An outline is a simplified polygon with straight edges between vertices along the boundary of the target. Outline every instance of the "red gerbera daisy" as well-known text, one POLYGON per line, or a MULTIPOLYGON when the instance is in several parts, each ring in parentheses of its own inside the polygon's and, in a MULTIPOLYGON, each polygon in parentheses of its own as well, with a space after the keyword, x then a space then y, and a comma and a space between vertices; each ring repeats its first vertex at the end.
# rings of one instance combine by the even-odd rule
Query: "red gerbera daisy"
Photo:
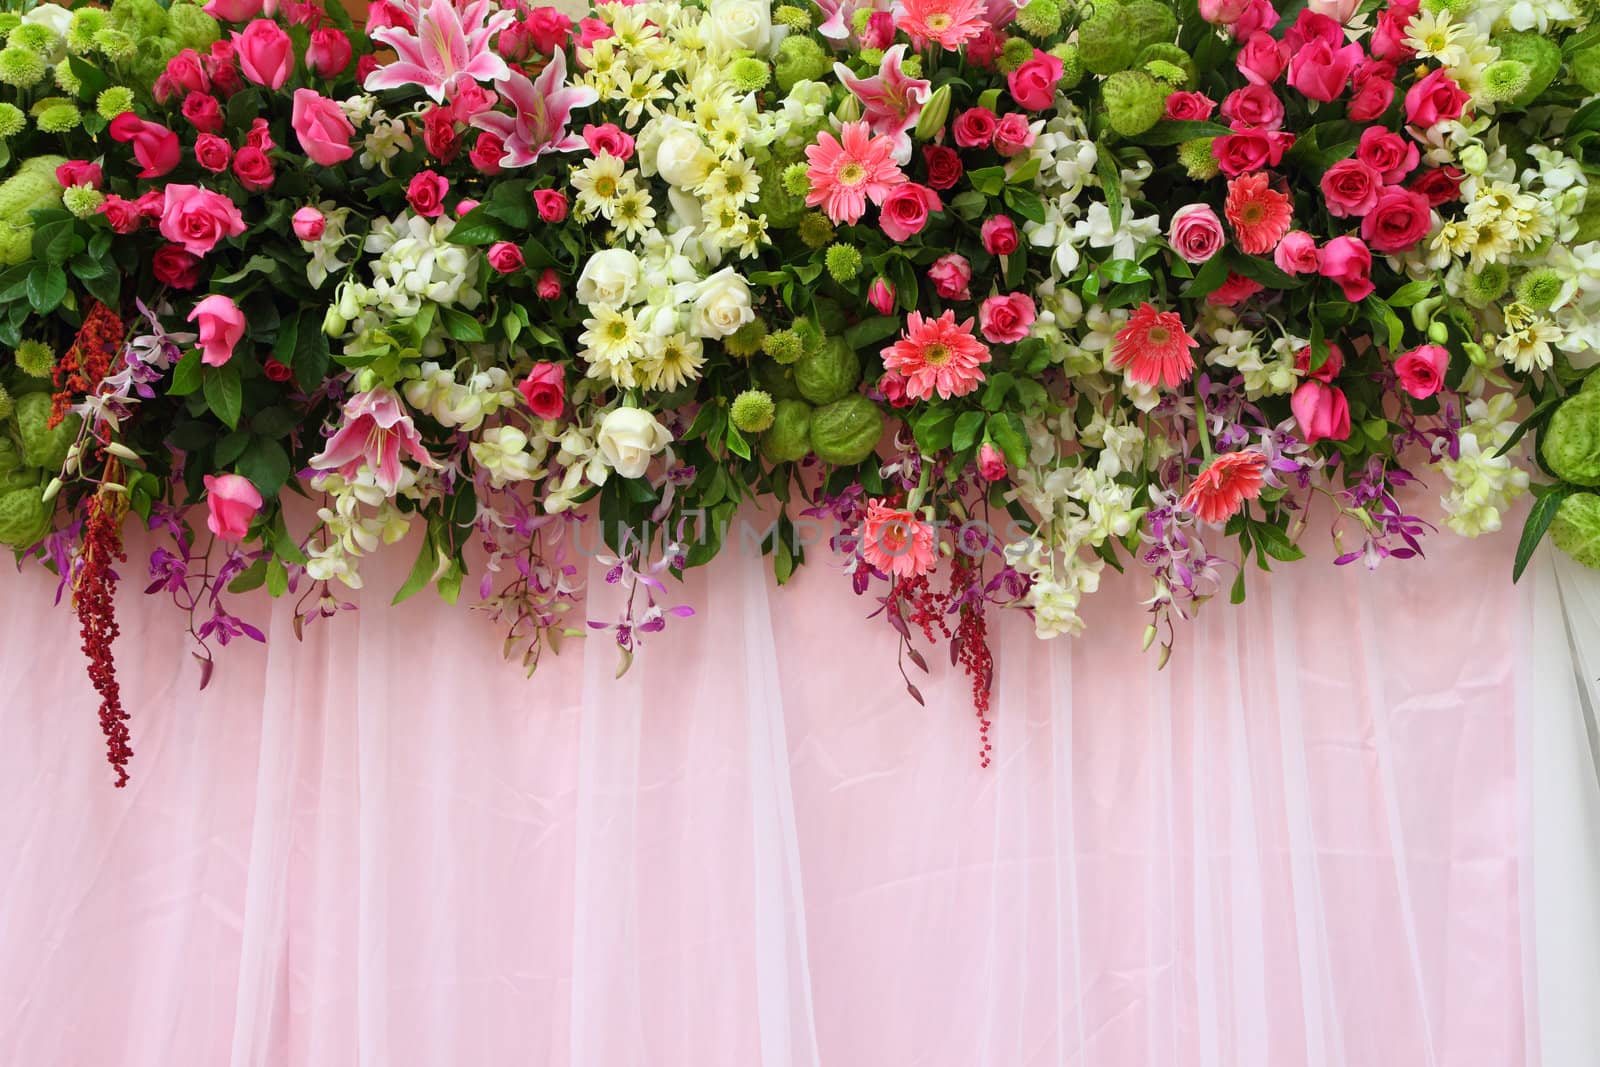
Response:
POLYGON ((1268 174, 1257 172, 1231 179, 1224 213, 1234 229, 1236 243, 1240 250, 1250 255, 1262 255, 1272 251, 1292 226, 1292 203, 1287 195, 1271 188, 1268 174))
POLYGON ((1128 368, 1133 381, 1149 386, 1164 385, 1174 387, 1190 378, 1195 362, 1189 350, 1198 346, 1198 342, 1188 335, 1178 313, 1159 311, 1146 301, 1132 315, 1127 323, 1115 336, 1112 366, 1117 369, 1128 368))
POLYGON ((1246 450, 1219 455, 1198 476, 1181 501, 1181 505, 1204 523, 1222 524, 1239 511, 1247 500, 1258 498, 1263 485, 1268 458, 1258 451, 1246 450))

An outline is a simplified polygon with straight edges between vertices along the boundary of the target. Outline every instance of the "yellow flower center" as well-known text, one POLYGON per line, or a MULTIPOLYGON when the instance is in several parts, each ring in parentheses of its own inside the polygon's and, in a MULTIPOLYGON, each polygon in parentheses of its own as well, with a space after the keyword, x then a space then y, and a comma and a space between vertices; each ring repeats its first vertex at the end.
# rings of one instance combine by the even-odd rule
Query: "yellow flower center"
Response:
POLYGON ((936 34, 941 33, 949 28, 953 22, 953 18, 949 13, 940 12, 928 15, 925 21, 928 28, 936 34))
POLYGON ((849 186, 853 186, 863 181, 866 175, 865 169, 859 162, 849 161, 839 168, 838 179, 840 183, 849 186))
POLYGON ((952 354, 950 348, 942 343, 934 343, 927 346, 924 352, 924 361, 929 364, 937 366, 948 362, 952 354))
POLYGON ((1160 326, 1153 326, 1148 331, 1146 335, 1146 339, 1149 344, 1156 345, 1164 345, 1170 340, 1171 336, 1170 332, 1167 328, 1160 326))
POLYGON ((594 189, 597 195, 603 198, 610 198, 616 194, 616 182, 614 178, 605 174, 596 178, 594 185, 594 189))

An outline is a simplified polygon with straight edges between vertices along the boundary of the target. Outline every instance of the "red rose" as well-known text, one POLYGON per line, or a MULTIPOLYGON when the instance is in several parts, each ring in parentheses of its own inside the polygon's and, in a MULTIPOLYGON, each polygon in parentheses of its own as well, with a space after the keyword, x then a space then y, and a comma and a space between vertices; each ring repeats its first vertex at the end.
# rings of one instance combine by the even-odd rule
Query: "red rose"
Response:
POLYGON ((994 255, 1008 255, 1016 251, 1019 245, 1019 235, 1014 222, 1008 216, 998 215, 985 220, 981 228, 981 238, 986 251, 994 255))
POLYGON ((131 143, 135 160, 143 167, 136 176, 147 179, 161 177, 176 168, 181 159, 181 146, 177 135, 163 125, 141 119, 134 112, 126 112, 116 116, 109 125, 108 132, 112 140, 122 143, 131 143))
POLYGON ((1437 68, 1417 83, 1406 93, 1405 102, 1408 124, 1428 128, 1440 122, 1459 118, 1470 98, 1443 68, 1437 68))
POLYGON ((204 62, 198 53, 191 49, 184 49, 169 61, 162 75, 157 79, 155 90, 158 102, 163 103, 173 94, 208 93, 211 88, 210 79, 206 71, 204 62))
POLYGON ((1285 151, 1294 144, 1294 135, 1280 131, 1246 129, 1218 138, 1212 144, 1213 153, 1223 173, 1231 177, 1277 165, 1281 160, 1285 151))
POLYGON ((1348 112, 1351 121, 1366 122, 1376 119, 1385 113, 1393 101, 1396 88, 1391 80, 1380 77, 1372 77, 1359 84, 1351 99, 1348 112))
POLYGON ((1222 113, 1236 129, 1256 127, 1271 130, 1281 129, 1284 121, 1284 106, 1271 87, 1257 85, 1250 85, 1234 91, 1225 98, 1221 106, 1222 113))
POLYGON ((316 76, 327 79, 335 78, 349 66, 353 52, 351 42, 345 33, 337 29, 326 28, 313 31, 305 57, 307 67, 316 76))
POLYGON ((540 299, 548 301, 558 298, 561 293, 561 285, 559 276, 553 268, 545 268, 542 272, 536 287, 536 293, 540 299))
POLYGON ((1169 94, 1165 103, 1164 118, 1181 121, 1204 121, 1209 119, 1216 109, 1217 104, 1202 92, 1181 91, 1169 94))
POLYGON ((454 91, 450 105, 457 121, 468 125, 474 117, 493 108, 499 99, 495 92, 471 81, 460 84, 454 91))
POLYGON ((552 224, 562 222, 567 216, 569 207, 567 195, 558 190, 548 189, 534 190, 533 195, 538 212, 542 221, 552 224))
POLYGON ((1357 157, 1378 172, 1385 184, 1398 184, 1416 167, 1419 161, 1419 153, 1416 145, 1395 133, 1373 125, 1362 132, 1357 151, 1357 157))
POLYGON ((1265 288, 1259 283, 1230 270, 1224 283, 1208 295, 1207 302, 1215 306, 1231 307, 1244 302, 1265 288))
POLYGON ((524 256, 514 243, 507 241, 495 242, 488 250, 487 255, 489 264, 497 273, 506 274, 522 269, 525 264, 524 256))
POLYGON ((992 141, 1000 123, 995 113, 987 108, 976 107, 967 110, 957 117, 953 125, 953 133, 957 144, 963 147, 976 148, 987 147, 992 141))
POLYGON ((176 289, 187 290, 195 288, 199 281, 201 259, 177 245, 169 244, 157 251, 152 259, 152 268, 157 281, 176 289))
POLYGON ((281 383, 289 380, 292 376, 292 369, 273 357, 268 357, 264 366, 265 376, 271 381, 281 383))
POLYGON ((582 137, 591 152, 597 156, 603 153, 609 154, 623 161, 627 161, 633 156, 635 149, 634 139, 611 122, 600 125, 586 124, 582 131, 582 137))
POLYGON ((1379 194, 1376 205, 1363 221, 1361 229, 1362 237, 1373 250, 1382 253, 1398 253, 1410 249, 1427 234, 1431 223, 1431 207, 1427 197, 1414 191, 1399 187, 1387 187, 1379 194))
POLYGON ((1236 67, 1251 83, 1259 85, 1272 85, 1282 74, 1287 67, 1290 51, 1287 45, 1274 39, 1268 33, 1257 31, 1249 36, 1236 59, 1236 67))
POLYGON ((1420 174, 1412 181, 1410 188, 1426 197, 1431 205, 1435 207, 1455 201, 1459 195, 1459 189, 1464 179, 1464 173, 1457 168, 1447 165, 1442 167, 1431 169, 1420 174))
POLYGON ((136 204, 117 195, 111 194, 106 196, 99 209, 115 232, 119 234, 129 234, 138 230, 142 222, 142 217, 136 204))
POLYGON ((1014 100, 1022 107, 1031 111, 1040 111, 1051 106, 1055 99, 1056 86, 1063 74, 1064 64, 1060 58, 1035 48, 1032 57, 1007 76, 1007 86, 1014 100))
POLYGON ((444 106, 434 106, 425 113, 423 120, 423 135, 424 143, 429 153, 442 162, 451 162, 460 151, 460 142, 455 129, 456 120, 453 108, 444 106))
POLYGON ((164 216, 166 199, 164 191, 152 190, 143 194, 133 202, 141 217, 159 221, 164 216))
POLYGON ((538 418, 550 420, 559 418, 564 408, 565 384, 565 372, 559 364, 548 362, 534 363, 526 378, 516 385, 532 413, 538 418))
POLYGON ((541 53, 548 55, 565 44, 572 31, 573 23, 571 19, 555 7, 546 6, 533 9, 523 23, 524 27, 531 36, 535 46, 541 53))
POLYGON ((236 55, 231 41, 219 40, 211 45, 209 53, 204 59, 205 68, 211 82, 211 89, 226 98, 232 95, 242 88, 243 82, 236 63, 236 55))
POLYGON ((1296 353, 1295 360, 1296 373, 1326 383, 1332 383, 1338 376, 1344 366, 1344 356, 1339 344, 1327 342, 1327 355, 1322 365, 1315 372, 1310 369, 1312 349, 1308 344, 1296 353))
POLYGON ((1001 118, 994 135, 994 149, 1008 158, 1018 156, 1035 142, 1036 135, 1025 115, 1018 112, 1010 112, 1001 118))
POLYGON ((449 188, 448 180, 431 170, 424 170, 414 175, 407 188, 407 199, 413 210, 419 215, 426 218, 435 218, 443 214, 443 200, 449 188))
POLYGON ((1361 159, 1351 158, 1336 163, 1324 173, 1320 184, 1330 214, 1339 218, 1366 216, 1376 204, 1383 182, 1380 174, 1361 159))
POLYGON ((231 145, 222 137, 209 133, 204 133, 197 138, 194 149, 195 158, 201 167, 212 173, 222 173, 228 169, 232 153, 231 145))
POLYGON ((275 174, 269 158, 261 149, 247 146, 235 153, 232 165, 233 172, 245 188, 252 192, 258 192, 271 187, 275 180, 275 174))
MULTIPOLYGON (((985 26, 979 34, 967 42, 966 47, 965 58, 975 66, 985 69, 991 68, 1002 52, 1006 39, 989 26, 985 26)), ((882 14, 892 16, 889 12, 880 12, 882 14)))
POLYGON ((82 185, 88 185, 98 190, 103 188, 103 176, 102 169, 98 164, 80 160, 72 160, 57 166, 55 173, 56 179, 63 188, 82 185))
POLYGON ((224 123, 224 118, 217 100, 208 94, 193 91, 184 100, 181 111, 185 119, 191 123, 200 133, 215 133, 221 129, 224 123))
POLYGON ((357 76, 357 81, 364 84, 367 78, 379 65, 377 57, 369 52, 359 57, 356 64, 357 76))
POLYGON ((494 176, 501 172, 500 162, 506 153, 503 141, 496 135, 486 132, 480 133, 469 156, 469 160, 478 171, 487 176, 494 176))
POLYGON ((937 190, 946 190, 954 186, 965 171, 958 153, 948 147, 929 144, 922 148, 928 171, 928 185, 937 190))

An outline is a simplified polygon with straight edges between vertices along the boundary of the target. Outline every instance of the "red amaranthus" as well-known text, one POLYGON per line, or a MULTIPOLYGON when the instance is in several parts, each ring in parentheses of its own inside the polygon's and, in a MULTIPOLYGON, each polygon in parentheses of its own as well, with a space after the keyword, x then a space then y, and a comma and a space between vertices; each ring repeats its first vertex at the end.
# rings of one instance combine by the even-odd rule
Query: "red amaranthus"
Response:
POLYGON ((48 424, 52 429, 60 423, 77 400, 94 392, 112 368, 123 342, 124 323, 117 313, 98 301, 91 301, 87 315, 77 333, 73 344, 56 365, 53 379, 56 390, 52 402, 52 411, 48 424))
MULTIPOLYGON (((949 588, 943 592, 934 589, 927 574, 898 580, 891 591, 889 608, 931 643, 937 643, 941 637, 950 641, 952 665, 959 665, 970 680, 975 715, 979 719, 980 763, 985 769, 991 764, 990 713, 994 660, 987 642, 987 628, 982 591, 975 589, 982 575, 976 564, 959 553, 952 559, 949 588), (947 620, 950 614, 957 615, 954 631, 947 620)), ((911 648, 909 630, 901 630, 903 647, 918 666, 927 669, 922 657, 911 648)), ((921 702, 921 696, 912 685, 912 694, 921 702)))
POLYGON ((124 787, 128 779, 126 766, 133 753, 127 724, 129 717, 122 705, 111 645, 120 632, 115 616, 114 597, 117 578, 112 566, 127 559, 121 540, 121 522, 127 507, 123 495, 101 491, 89 499, 87 520, 84 529, 81 563, 74 583, 73 602, 79 620, 84 652, 89 660, 89 676, 101 698, 99 717, 106 739, 108 760, 117 775, 116 787, 124 787))

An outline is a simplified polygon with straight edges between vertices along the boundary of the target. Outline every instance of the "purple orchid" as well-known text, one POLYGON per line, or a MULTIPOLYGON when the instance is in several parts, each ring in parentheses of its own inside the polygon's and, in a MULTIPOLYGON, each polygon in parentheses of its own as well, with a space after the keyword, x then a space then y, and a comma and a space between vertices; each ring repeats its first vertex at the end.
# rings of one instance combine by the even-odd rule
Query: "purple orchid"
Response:
POLYGON ((393 25, 370 30, 370 38, 394 49, 398 59, 374 70, 363 82, 367 92, 419 86, 436 102, 441 103, 461 81, 488 82, 506 78, 510 72, 506 62, 490 48, 490 38, 516 21, 515 11, 495 11, 491 0, 470 0, 458 11, 456 0, 432 0, 425 9, 419 3, 415 34, 393 25))
POLYGON ((878 74, 864 78, 856 76, 849 67, 836 62, 834 70, 838 77, 862 104, 865 118, 873 135, 891 136, 895 142, 894 160, 903 165, 910 161, 913 145, 907 131, 914 127, 931 94, 931 81, 908 77, 901 67, 907 45, 901 44, 888 49, 883 55, 878 74))
POLYGON ((572 110, 595 103, 599 96, 593 88, 566 85, 566 60, 559 48, 535 81, 518 72, 509 70, 495 82, 501 96, 516 109, 516 115, 490 110, 475 116, 471 125, 501 138, 506 153, 499 162, 503 168, 527 167, 545 153, 574 151, 587 147, 582 138, 567 129, 572 110))

